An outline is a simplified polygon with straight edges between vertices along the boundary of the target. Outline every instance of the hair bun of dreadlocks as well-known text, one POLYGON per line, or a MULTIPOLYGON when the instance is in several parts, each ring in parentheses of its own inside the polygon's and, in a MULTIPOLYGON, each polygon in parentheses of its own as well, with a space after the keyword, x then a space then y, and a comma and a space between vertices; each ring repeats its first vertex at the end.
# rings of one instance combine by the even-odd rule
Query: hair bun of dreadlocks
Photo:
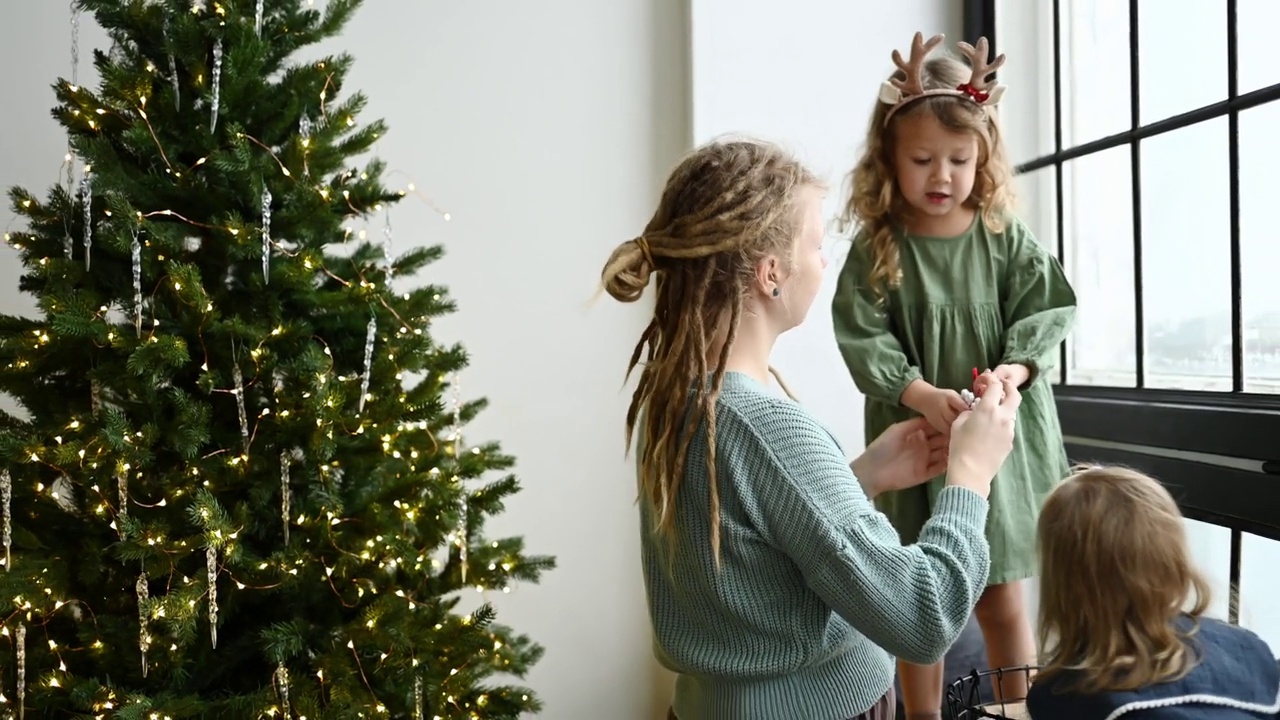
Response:
POLYGON ((643 291, 648 285, 655 266, 646 239, 642 236, 623 243, 614 251, 606 264, 602 277, 604 287, 611 297, 621 302, 634 302, 642 296, 643 291))

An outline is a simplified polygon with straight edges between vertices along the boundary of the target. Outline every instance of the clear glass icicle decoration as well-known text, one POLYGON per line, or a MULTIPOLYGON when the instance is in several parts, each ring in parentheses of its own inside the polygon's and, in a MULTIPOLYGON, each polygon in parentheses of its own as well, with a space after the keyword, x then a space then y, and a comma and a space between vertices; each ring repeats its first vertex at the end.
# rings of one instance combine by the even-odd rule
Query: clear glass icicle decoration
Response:
POLYGON ((0 512, 3 516, 2 521, 2 529, 4 552, 4 565, 6 572, 11 568, 11 545, 12 539, 11 516, 11 504, 12 482, 9 470, 0 470, 0 512))
POLYGON ((274 673, 274 677, 280 697, 283 717, 287 718, 291 717, 290 699, 289 676, 287 668, 283 663, 279 663, 274 673))
POLYGON ((313 127, 313 122, 305 111, 299 119, 299 134, 302 140, 302 145, 304 152, 303 156, 304 170, 304 174, 309 176, 309 170, 308 153, 313 127))
POLYGON ((27 630, 25 624, 19 623, 15 631, 16 659, 17 666, 16 671, 16 689, 18 709, 18 716, 20 720, 25 717, 26 677, 26 636, 27 630))
POLYGON ((243 377, 236 355, 234 340, 232 348, 232 368, 234 387, 232 392, 236 399, 238 416, 244 452, 247 456, 249 449, 249 427, 245 405, 243 377))
MULTIPOLYGON (((127 519, 129 514, 129 497, 128 474, 127 470, 123 466, 117 470, 116 477, 118 489, 118 499, 119 507, 117 512, 118 516, 121 520, 127 519)), ((123 528, 122 527, 118 530, 123 538, 123 528)))
POLYGON ((79 0, 71 0, 70 5, 71 15, 70 19, 71 31, 71 61, 72 65, 71 74, 71 81, 72 85, 78 86, 79 48, 79 40, 80 18, 82 10, 80 6, 79 0))
POLYGON ((263 29, 264 15, 264 8, 265 0, 257 0, 255 10, 255 32, 258 37, 261 38, 263 29))
POLYGON ((415 677, 414 690, 414 711, 413 720, 422 720, 424 712, 424 701, 423 682, 420 674, 415 677))
POLYGON ((261 229, 262 251, 262 266, 264 285, 269 283, 271 244, 271 226, 272 212, 271 205, 273 198, 268 188, 264 185, 261 200, 262 225, 261 229))
MULTIPOLYGON (((73 0, 70 4, 71 15, 70 19, 71 35, 71 83, 72 87, 78 87, 79 48, 79 35, 81 10, 78 0, 73 0)), ((74 179, 75 152, 69 138, 65 162, 65 176, 66 188, 68 195, 72 194, 74 179)), ((67 258, 71 259, 73 246, 69 233, 64 240, 64 252, 67 258)))
POLYGON ((135 330, 137 337, 141 338, 142 320, 142 292, 141 259, 140 229, 136 224, 132 229, 130 250, 133 287, 134 317, 135 330))
MULTIPOLYGON (((181 109, 180 88, 180 82, 175 57, 172 51, 168 51, 167 56, 171 85, 173 90, 175 109, 181 109)), ((167 40, 169 35, 171 25, 167 16, 164 23, 164 33, 167 40)))
POLYGON ((290 536, 290 515, 291 511, 290 474, 290 465, 291 453, 286 450, 282 450, 279 457, 280 461, 281 507, 281 516, 283 527, 284 544, 288 544, 290 536))
MULTIPOLYGON (((449 439, 452 445, 455 466, 460 462, 462 450, 461 429, 461 395, 459 377, 455 372, 450 383, 451 387, 452 425, 449 439)), ((468 571, 468 556, 469 536, 468 521, 467 517, 469 512, 466 488, 462 487, 459 525, 457 532, 457 542, 459 550, 461 581, 465 584, 468 571)), ((460 482, 460 478, 454 477, 460 482)))
POLYGON ((211 545, 206 548, 206 564, 208 587, 208 615, 210 627, 211 646, 216 649, 217 643, 218 603, 216 582, 218 573, 218 561, 216 548, 211 545))
POLYGON ((211 81, 212 93, 210 111, 211 115, 210 122, 210 132, 213 133, 216 129, 220 106, 220 84, 223 61, 223 46, 222 39, 218 38, 215 43, 213 50, 213 67, 211 81))
POLYGON ((388 206, 385 211, 383 233, 384 238, 382 243, 383 263, 383 269, 389 278, 392 271, 393 259, 392 250, 393 233, 390 215, 390 207, 388 206))
POLYGON ((86 165, 84 169, 80 184, 83 207, 83 231, 82 242, 85 253, 85 271, 90 270, 90 254, 93 234, 92 213, 92 203, 93 195, 90 171, 90 167, 86 165))
POLYGON ((366 339, 364 351, 364 368, 362 374, 360 396, 358 404, 359 412, 363 412, 368 395, 373 357, 373 352, 376 336, 377 325, 376 316, 371 316, 366 328, 366 339))
POLYGON ((138 577, 135 587, 137 598, 139 622, 139 647, 141 659, 141 666, 143 677, 146 677, 148 669, 147 655, 150 645, 150 637, 148 623, 147 605, 149 598, 148 578, 144 570, 138 577))

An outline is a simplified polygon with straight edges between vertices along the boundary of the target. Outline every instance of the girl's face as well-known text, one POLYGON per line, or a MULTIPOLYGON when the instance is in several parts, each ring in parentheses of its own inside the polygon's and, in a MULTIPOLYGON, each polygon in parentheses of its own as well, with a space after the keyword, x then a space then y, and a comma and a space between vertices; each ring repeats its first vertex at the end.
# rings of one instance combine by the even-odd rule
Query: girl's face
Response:
POLYGON ((897 119, 894 163, 898 188, 918 219, 929 225, 955 217, 973 192, 978 156, 978 139, 972 132, 959 132, 948 129, 930 112, 919 112, 897 119))

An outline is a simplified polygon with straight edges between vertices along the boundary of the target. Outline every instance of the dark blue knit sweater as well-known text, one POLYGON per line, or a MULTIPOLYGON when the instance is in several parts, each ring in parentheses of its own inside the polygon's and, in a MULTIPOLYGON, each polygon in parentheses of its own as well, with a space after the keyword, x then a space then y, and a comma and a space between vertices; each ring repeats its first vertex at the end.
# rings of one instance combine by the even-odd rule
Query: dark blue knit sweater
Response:
MULTIPOLYGON (((1252 720, 1280 718, 1280 669, 1268 645, 1253 632, 1212 619, 1201 618, 1199 631, 1190 640, 1200 662, 1183 679, 1149 686, 1137 690, 1090 695, 1054 692, 1072 677, 1065 675, 1035 683, 1028 697, 1028 709, 1034 720, 1218 720, 1252 720)), ((1192 620, 1184 617, 1178 622, 1188 628, 1192 620)))

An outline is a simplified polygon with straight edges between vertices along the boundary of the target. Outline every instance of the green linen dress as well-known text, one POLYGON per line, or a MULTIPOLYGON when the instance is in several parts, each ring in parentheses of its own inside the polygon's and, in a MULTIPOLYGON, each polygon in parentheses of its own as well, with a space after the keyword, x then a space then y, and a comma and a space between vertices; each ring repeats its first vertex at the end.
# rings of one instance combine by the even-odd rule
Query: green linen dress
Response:
MULTIPOLYGON (((900 404, 901 393, 915 378, 958 391, 971 387, 973 367, 982 370, 1011 362, 1028 366, 1032 377, 1023 389, 1013 450, 992 483, 987 531, 991 557, 988 585, 1004 584, 1036 575, 1035 530, 1042 501, 1069 470, 1051 384, 1057 353, 1074 320, 1076 297, 1056 258, 1044 249, 1021 221, 1010 217, 1003 232, 991 232, 978 216, 962 236, 945 238, 899 234, 901 286, 889 291, 887 306, 879 306, 869 284, 870 254, 862 235, 856 238, 838 280, 831 311, 838 346, 858 389, 865 395, 865 440, 868 444, 892 424, 917 414, 900 404)), ((946 481, 942 476, 914 488, 882 494, 875 502, 897 528, 903 543, 914 543, 946 481)))

